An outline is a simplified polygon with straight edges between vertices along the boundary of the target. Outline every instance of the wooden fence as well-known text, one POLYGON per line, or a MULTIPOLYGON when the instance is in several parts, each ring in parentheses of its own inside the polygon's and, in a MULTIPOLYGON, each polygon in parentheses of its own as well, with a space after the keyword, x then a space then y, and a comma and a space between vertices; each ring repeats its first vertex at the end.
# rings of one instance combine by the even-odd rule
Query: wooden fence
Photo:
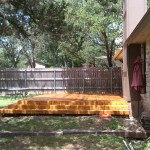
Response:
POLYGON ((28 88, 30 92, 31 91, 36 93, 39 92, 50 92, 65 91, 75 93, 109 93, 122 94, 122 84, 121 73, 121 69, 116 67, 117 68, 108 68, 110 69, 104 68, 64 68, 66 69, 60 68, 43 68, 39 69, 35 68, 35 69, 31 68, 23 69, 6 69, 0 70, 0 91, 2 92, 6 92, 8 88, 20 87, 21 88, 28 88))

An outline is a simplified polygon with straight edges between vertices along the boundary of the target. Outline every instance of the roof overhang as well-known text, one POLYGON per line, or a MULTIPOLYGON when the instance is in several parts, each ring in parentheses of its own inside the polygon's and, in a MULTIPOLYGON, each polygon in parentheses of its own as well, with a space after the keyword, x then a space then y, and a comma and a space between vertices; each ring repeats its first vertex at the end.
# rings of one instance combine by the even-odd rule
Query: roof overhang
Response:
POLYGON ((150 8, 143 17, 136 27, 127 39, 125 43, 128 45, 133 44, 137 44, 144 43, 148 40, 150 39, 150 8))
POLYGON ((122 49, 118 49, 113 57, 113 59, 114 61, 119 60, 123 60, 123 50, 122 49))

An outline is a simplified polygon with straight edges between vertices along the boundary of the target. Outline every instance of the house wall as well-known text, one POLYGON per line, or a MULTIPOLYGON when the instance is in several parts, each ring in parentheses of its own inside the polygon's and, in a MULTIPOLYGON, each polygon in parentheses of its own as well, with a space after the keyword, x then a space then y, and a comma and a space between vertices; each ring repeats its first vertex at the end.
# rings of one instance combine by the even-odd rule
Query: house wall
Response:
POLYGON ((129 83, 128 78, 129 80, 128 75, 127 60, 127 45, 124 45, 124 47, 123 52, 124 50, 123 55, 124 53, 123 58, 123 69, 122 73, 123 83, 123 96, 126 100, 130 101, 130 97, 129 99, 130 94, 128 93, 130 93, 129 90, 128 86, 129 88, 129 83))
POLYGON ((124 40, 126 40, 135 28, 139 22, 146 12, 147 10, 147 0, 124 0, 124 6, 123 10, 124 14, 124 40))
POLYGON ((146 94, 142 94, 141 96, 142 96, 143 103, 144 111, 148 111, 146 112, 150 111, 150 41, 149 39, 146 43, 146 94))
POLYGON ((127 60, 129 56, 128 57, 127 50, 128 44, 126 43, 125 42, 130 35, 136 27, 137 25, 140 21, 146 12, 147 10, 147 0, 124 0, 123 3, 123 8, 124 26, 124 33, 123 42, 124 40, 123 51, 124 55, 123 56, 123 69, 122 73, 123 87, 123 97, 129 102, 130 114, 132 116, 136 115, 135 113, 137 110, 137 106, 134 106, 137 104, 132 104, 133 102, 131 104, 132 99, 131 92, 133 91, 130 91, 129 72, 131 70, 127 64, 128 64, 127 60))

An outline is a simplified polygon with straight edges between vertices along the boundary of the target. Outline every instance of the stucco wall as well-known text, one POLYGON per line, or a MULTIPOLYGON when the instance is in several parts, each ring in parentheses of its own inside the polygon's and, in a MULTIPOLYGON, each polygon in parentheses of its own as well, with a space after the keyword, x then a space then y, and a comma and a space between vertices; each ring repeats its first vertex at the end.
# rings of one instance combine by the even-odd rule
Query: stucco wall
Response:
POLYGON ((135 28, 136 26, 144 15, 146 13, 147 9, 147 0, 124 0, 124 40, 126 40, 135 28))

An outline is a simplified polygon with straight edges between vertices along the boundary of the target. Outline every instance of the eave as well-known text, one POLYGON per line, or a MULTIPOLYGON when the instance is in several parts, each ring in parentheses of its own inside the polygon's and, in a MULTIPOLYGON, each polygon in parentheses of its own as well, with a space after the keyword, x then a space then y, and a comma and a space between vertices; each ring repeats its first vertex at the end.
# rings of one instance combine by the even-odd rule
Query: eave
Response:
POLYGON ((125 43, 128 45, 133 44, 137 44, 144 43, 148 40, 150 39, 150 8, 143 17, 136 27, 127 39, 125 43))
POLYGON ((123 60, 123 50, 117 50, 114 56, 113 55, 113 59, 114 61, 119 60, 123 60))

